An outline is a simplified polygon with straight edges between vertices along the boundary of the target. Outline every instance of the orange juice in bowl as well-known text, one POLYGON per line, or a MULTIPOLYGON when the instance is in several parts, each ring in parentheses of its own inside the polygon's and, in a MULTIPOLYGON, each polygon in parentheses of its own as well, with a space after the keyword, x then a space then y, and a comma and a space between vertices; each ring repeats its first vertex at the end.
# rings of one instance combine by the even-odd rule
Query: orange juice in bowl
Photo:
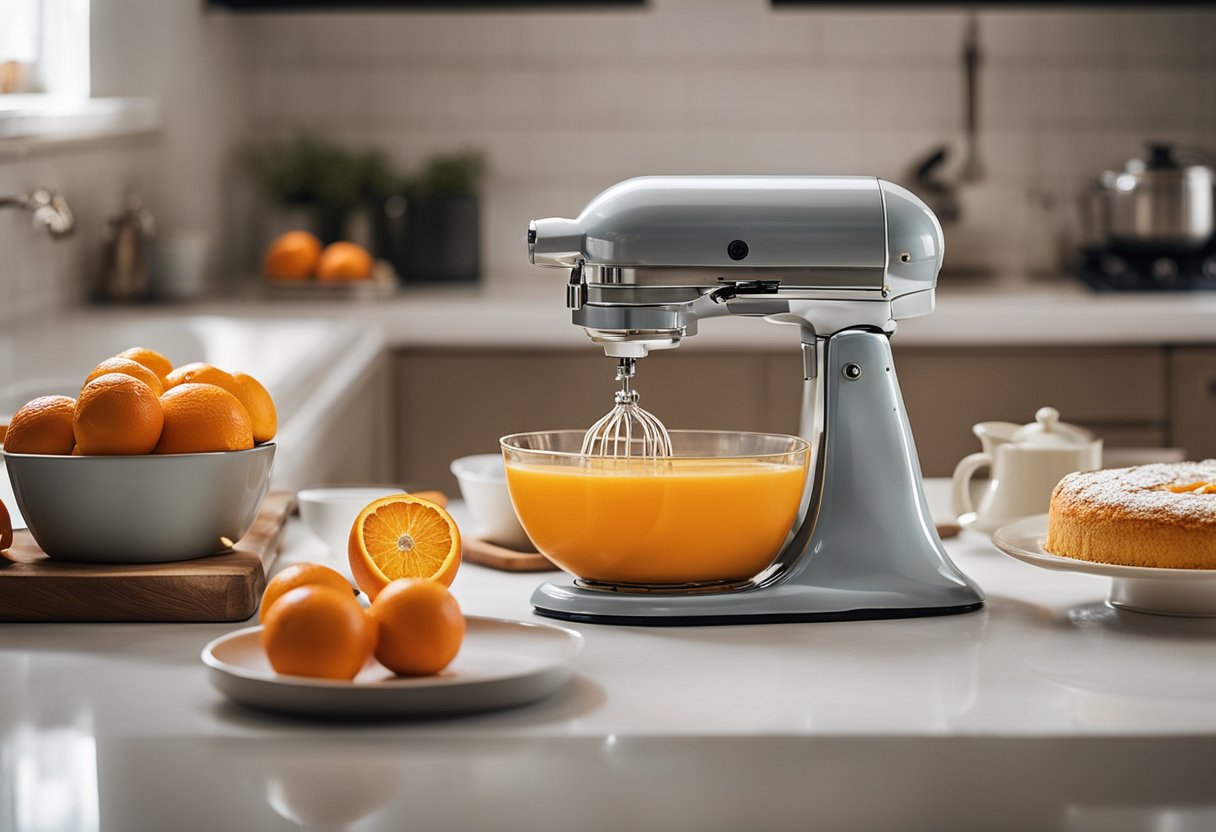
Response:
POLYGON ((797 517, 809 461, 809 443, 798 437, 764 434, 699 431, 671 431, 673 456, 662 458, 585 456, 581 454, 582 431, 555 431, 503 437, 502 443, 511 498, 521 522, 538 549, 561 568, 585 580, 613 584, 667 585, 700 582, 745 580, 763 571, 778 553, 797 517))

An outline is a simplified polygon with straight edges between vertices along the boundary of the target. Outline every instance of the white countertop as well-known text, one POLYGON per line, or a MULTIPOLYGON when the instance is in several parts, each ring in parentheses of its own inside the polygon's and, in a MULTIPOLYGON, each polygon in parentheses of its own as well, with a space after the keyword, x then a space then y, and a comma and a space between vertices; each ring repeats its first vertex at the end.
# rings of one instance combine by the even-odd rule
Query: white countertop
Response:
MULTIPOLYGON (((1216 706, 1216 620, 1166 618, 1116 611, 1104 605, 1107 579, 1043 571, 1002 556, 982 535, 967 532, 946 544, 953 559, 987 591, 988 605, 977 614, 910 620, 665 629, 575 625, 587 638, 574 683, 546 701, 510 711, 419 723, 364 725, 318 724, 264 715, 227 703, 208 683, 198 656, 203 644, 237 625, 4 625, 0 639, 0 830, 85 829, 103 829, 294 829, 290 817, 310 828, 408 829, 926 829, 1124 830, 1216 828, 1216 706)), ((501 573, 465 564, 452 588, 467 614, 533 619, 527 599, 542 575, 501 573)), ((325 558, 323 546, 293 521, 281 563, 325 558)), ((930 499, 940 505, 944 483, 935 482, 930 499)))
MULTIPOLYGON (((1096 294, 1071 281, 1042 284, 945 287, 938 290, 935 313, 900 323, 895 342, 897 346, 1033 345, 1216 344, 1216 292, 1096 294)), ((515 291, 500 284, 464 289, 409 289, 389 299, 370 301, 280 300, 258 299, 208 301, 190 307, 190 311, 247 316, 331 316, 379 327, 391 347, 589 348, 588 340, 581 329, 572 325, 565 305, 562 281, 556 278, 550 288, 530 282, 515 291)), ((726 318, 703 321, 699 336, 687 339, 681 349, 779 349, 789 347, 796 336, 790 327, 769 325, 754 319, 726 318)))
MULTIPOLYGON (((319 725, 255 714, 227 703, 209 687, 198 654, 204 644, 235 625, 0 625, 0 830, 388 829, 743 829, 872 829, 1201 830, 1216 829, 1216 621, 1169 619, 1114 611, 1103 604, 1107 579, 1047 572, 1002 557, 979 535, 967 533, 946 545, 953 558, 987 590, 989 604, 978 614, 917 620, 672 629, 577 626, 588 638, 575 683, 552 699, 513 711, 425 723, 365 726, 319 725)), ((285 416, 283 445, 301 446, 386 345, 394 347, 590 348, 554 291, 506 297, 489 292, 421 292, 373 303, 213 301, 182 308, 74 311, 0 337, 1 382, 80 374, 33 347, 56 343, 75 360, 99 350, 101 334, 122 348, 141 333, 228 334, 211 361, 259 356, 285 416), (323 328, 278 318, 327 319, 323 328), (229 330, 230 317, 258 323, 229 330)), ((1034 292, 942 292, 937 313, 902 326, 896 340, 903 345, 1216 343, 1216 296, 1094 296, 1068 287, 1034 292)), ((467 613, 531 619, 527 598, 541 576, 503 574, 467 565, 453 587, 467 613)), ((710 320, 686 349, 764 349, 789 345, 789 331, 757 321, 710 320)), ((293 523, 283 561, 324 558, 321 545, 293 523)))

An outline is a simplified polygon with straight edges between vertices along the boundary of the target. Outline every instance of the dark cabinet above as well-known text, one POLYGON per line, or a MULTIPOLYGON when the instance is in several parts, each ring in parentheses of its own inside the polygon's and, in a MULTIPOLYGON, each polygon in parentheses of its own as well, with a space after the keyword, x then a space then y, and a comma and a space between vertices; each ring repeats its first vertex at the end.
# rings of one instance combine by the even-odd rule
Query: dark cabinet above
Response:
POLYGON ((498 10, 511 11, 604 8, 643 7, 647 0, 204 0, 208 6, 239 11, 356 11, 379 10, 457 11, 464 10, 491 11, 498 10))
POLYGON ((1148 10, 1158 10, 1162 8, 1197 7, 1211 6, 1211 0, 1169 0, 1165 3, 1152 0, 912 0, 906 3, 895 0, 853 0, 845 5, 838 0, 768 0, 773 8, 829 9, 836 10, 860 7, 872 10, 900 11, 909 9, 949 9, 956 8, 994 10, 1014 8, 1075 9, 1096 8, 1138 8, 1148 10))

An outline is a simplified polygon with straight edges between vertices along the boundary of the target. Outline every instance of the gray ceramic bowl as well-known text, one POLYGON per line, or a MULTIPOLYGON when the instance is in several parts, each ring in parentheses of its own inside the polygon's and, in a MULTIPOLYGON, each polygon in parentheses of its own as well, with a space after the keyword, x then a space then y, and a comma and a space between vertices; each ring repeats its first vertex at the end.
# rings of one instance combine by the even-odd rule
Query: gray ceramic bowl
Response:
POLYGON ((60 456, 4 453, 4 460, 19 509, 38 545, 53 559, 79 561, 125 563, 169 562, 198 558, 225 550, 229 541, 238 541, 250 528, 267 492, 276 445, 270 442, 245 451, 173 455, 119 456, 60 456))

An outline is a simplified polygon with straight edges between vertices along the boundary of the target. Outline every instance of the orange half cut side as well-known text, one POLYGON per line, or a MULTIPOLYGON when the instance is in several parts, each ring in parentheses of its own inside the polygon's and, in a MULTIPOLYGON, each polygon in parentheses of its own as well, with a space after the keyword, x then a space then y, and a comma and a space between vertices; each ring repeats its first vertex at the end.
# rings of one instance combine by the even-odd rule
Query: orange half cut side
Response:
POLYGON ((348 549, 351 571, 359 587, 373 599, 392 581, 402 578, 420 578, 432 580, 449 587, 459 567, 461 554, 460 532, 451 515, 442 507, 428 500, 409 494, 398 494, 378 499, 364 508, 352 527, 348 549))

